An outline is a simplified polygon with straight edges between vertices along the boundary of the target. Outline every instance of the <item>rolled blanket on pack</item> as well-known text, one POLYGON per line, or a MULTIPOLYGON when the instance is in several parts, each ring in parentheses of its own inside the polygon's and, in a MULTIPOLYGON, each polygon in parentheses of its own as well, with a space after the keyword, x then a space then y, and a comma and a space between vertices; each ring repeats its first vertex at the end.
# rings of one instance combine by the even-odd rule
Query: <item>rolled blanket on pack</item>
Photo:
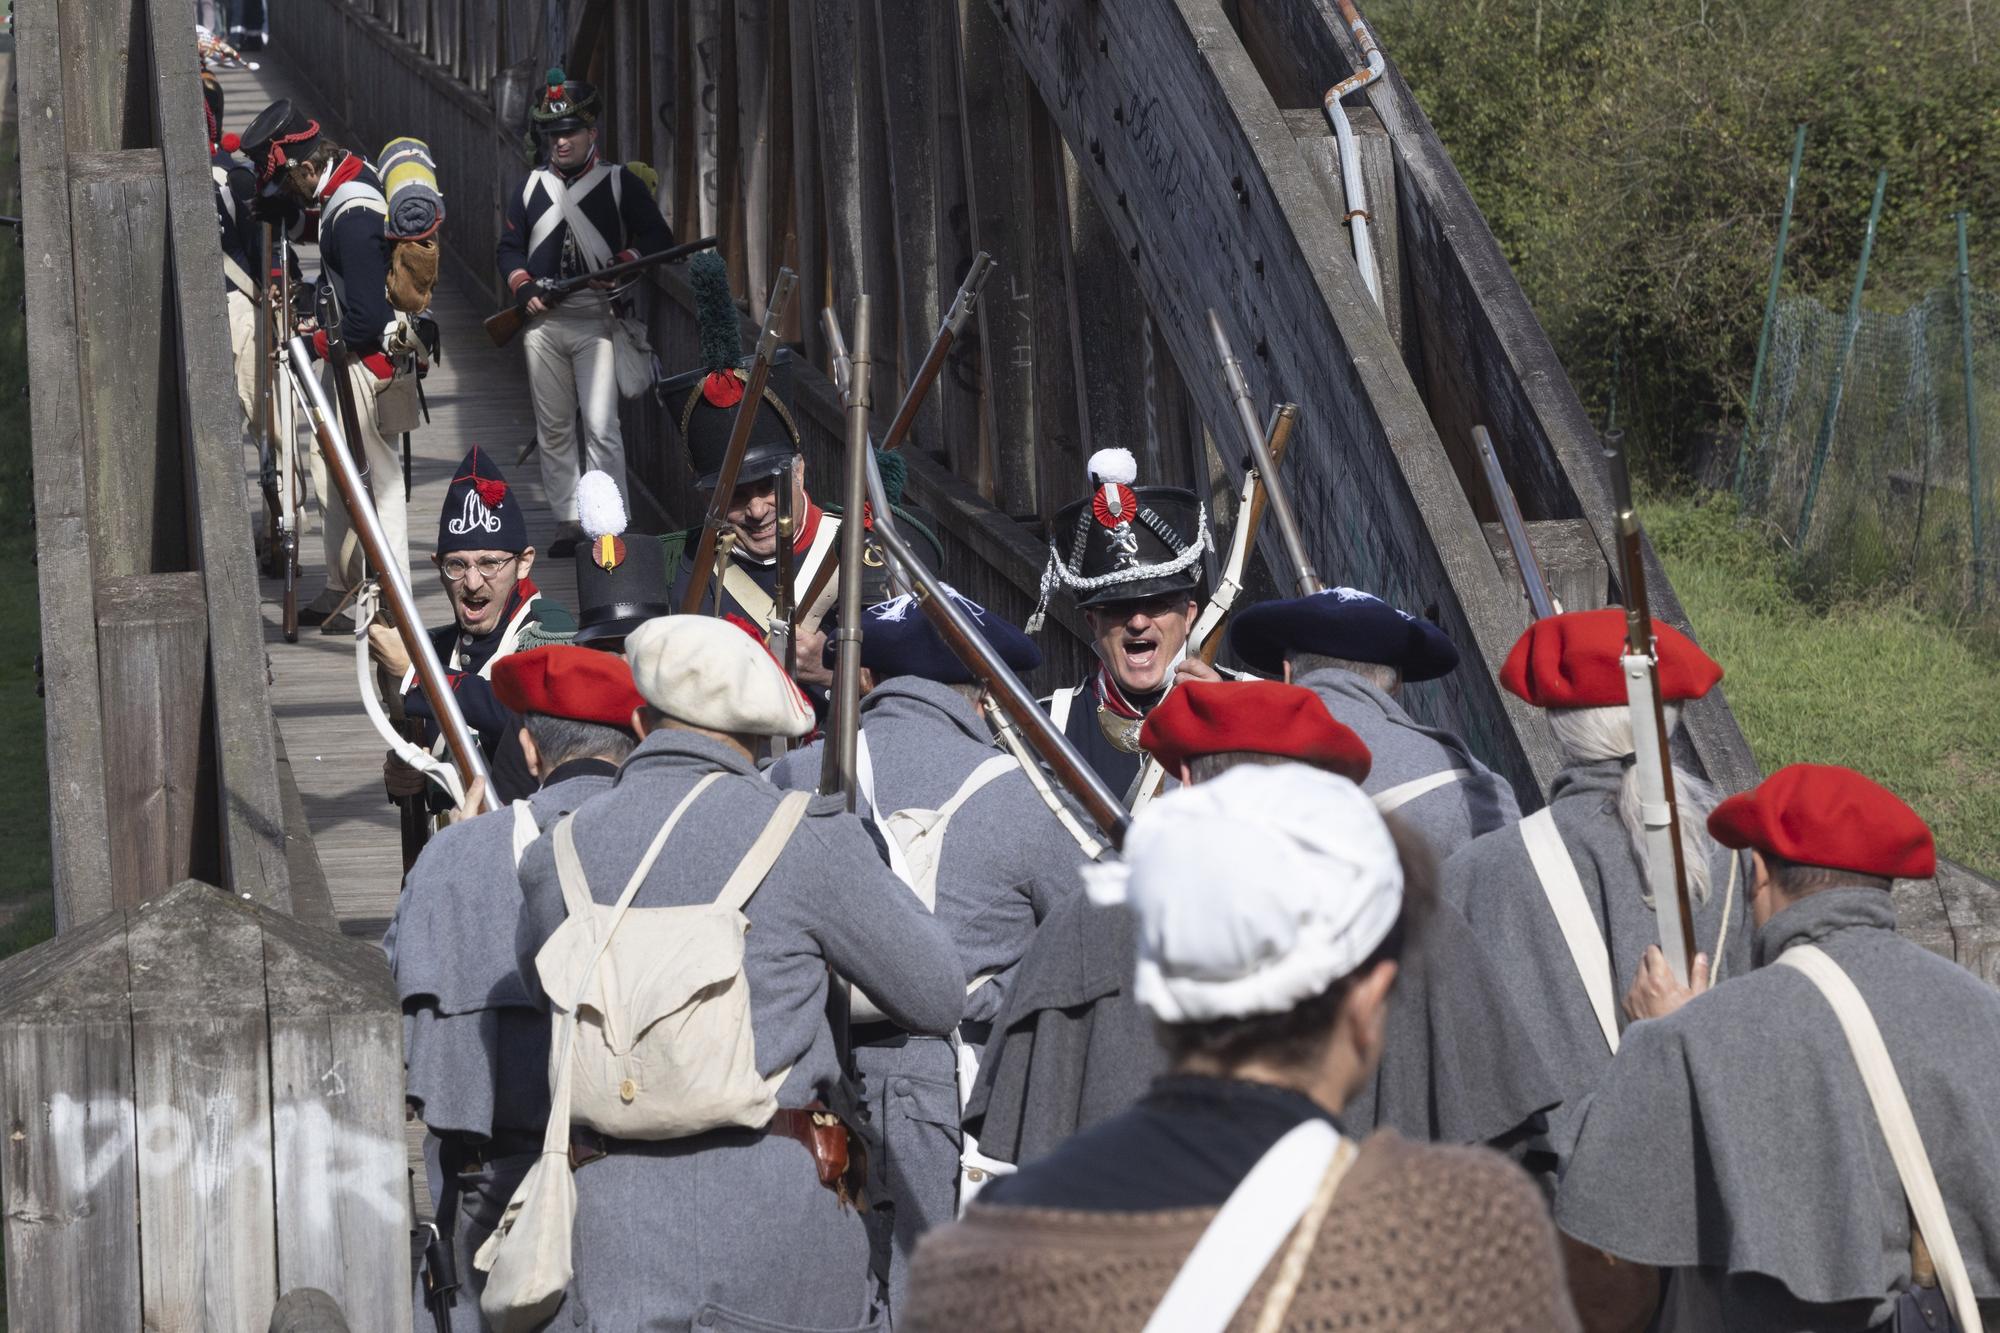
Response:
POLYGON ((385 230, 392 238, 409 240, 427 238, 442 225, 445 214, 443 197, 438 185, 435 162, 424 142, 410 137, 398 137, 384 146, 376 162, 389 208, 385 230))

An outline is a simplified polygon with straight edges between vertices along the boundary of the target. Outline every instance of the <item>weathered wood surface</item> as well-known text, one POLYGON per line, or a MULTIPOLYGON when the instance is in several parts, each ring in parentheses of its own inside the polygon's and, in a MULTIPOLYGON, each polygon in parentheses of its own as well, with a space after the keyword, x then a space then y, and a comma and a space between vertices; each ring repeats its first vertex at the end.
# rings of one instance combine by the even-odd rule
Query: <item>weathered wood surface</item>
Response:
POLYGON ((169 317, 174 303, 167 261, 167 196, 161 153, 152 148, 71 154, 71 246, 76 275, 81 385, 85 413, 94 567, 97 578, 192 568, 188 546, 187 497, 179 440, 162 428, 178 423, 178 382, 169 317))
POLYGON ((219 871, 218 849, 208 833, 214 818, 213 754, 204 755, 202 724, 207 705, 208 641, 205 598, 199 574, 134 575, 100 580, 97 592, 97 623, 106 725, 105 778, 108 803, 117 816, 109 830, 115 906, 128 909, 164 892, 199 870, 212 879, 219 871))
POLYGON ((267 1032, 260 928, 254 916, 208 886, 192 885, 127 915, 131 983, 133 1096, 138 1126, 140 1268, 149 1326, 164 1329, 252 1329, 267 1318, 277 1298, 267 1032))
POLYGON ((263 958, 269 1037, 279 1290, 314 1286, 338 1295, 352 1329, 409 1329, 409 1193, 406 1185, 400 1008, 383 959, 327 931, 272 916, 264 921, 263 958))
MULTIPOLYGON (((1564 611, 1590 610, 1610 604, 1610 582, 1592 531, 1582 519, 1533 521, 1525 524, 1530 542, 1557 605, 1564 611)), ((1515 558, 1503 528, 1497 521, 1481 525, 1503 578, 1517 591, 1522 632, 1531 619, 1515 558)))
POLYGON ((7 1314, 12 1326, 24 1329, 134 1329, 142 1327, 138 1218, 139 1174, 132 1081, 129 977, 123 912, 110 911, 63 933, 59 949, 46 946, 12 958, 0 972, 0 1105, 4 1105, 6 1141, 0 1172, 4 1177, 7 1314), (88 958, 88 970, 73 964, 88 958))
POLYGON ((205 592, 210 685, 207 711, 215 740, 205 799, 211 802, 221 864, 211 870, 197 863, 193 872, 276 909, 290 910, 289 872, 265 667, 253 551, 239 522, 247 494, 240 464, 242 429, 222 283, 211 278, 221 263, 205 117, 192 46, 173 24, 157 21, 150 25, 158 130, 165 157, 169 261, 176 280, 166 322, 173 351, 167 369, 178 389, 176 410, 159 422, 161 439, 177 434, 190 496, 187 545, 205 592))
POLYGON ((9 1315, 18 1328, 263 1330, 281 1290, 305 1284, 333 1292, 355 1329, 409 1330, 406 1170, 401 1127, 400 1019, 385 964, 372 948, 190 880, 137 909, 120 910, 0 964, 0 1073, 8 1124, 4 1177, 9 1315))
POLYGON ((20 137, 24 271, 37 554, 56 925, 63 931, 112 909, 112 894, 103 770, 104 738, 94 616, 94 578, 84 420, 76 359, 78 329, 69 219, 70 193, 65 141, 67 117, 56 0, 17 0, 14 25, 16 49, 39 57, 16 62, 21 124, 39 128, 20 137))
MULTIPOLYGON (((1372 588, 1404 607, 1439 606, 1443 626, 1459 644, 1496 663, 1513 641, 1496 569, 1427 411, 1354 267, 1345 231, 1327 214, 1322 193, 1278 108, 1215 0, 1133 0, 1113 6, 1056 0, 1032 6, 995 5, 1027 69, 1135 264, 1147 302, 1187 376, 1189 388, 1210 424, 1234 422, 1208 335, 1206 309, 1219 311, 1259 402, 1297 401, 1304 411, 1300 442, 1286 462, 1301 518, 1329 578, 1372 588)), ((1488 673, 1464 671, 1409 692, 1413 713, 1461 732, 1484 758, 1531 792, 1553 774, 1556 759, 1542 720, 1503 696, 1488 673)))

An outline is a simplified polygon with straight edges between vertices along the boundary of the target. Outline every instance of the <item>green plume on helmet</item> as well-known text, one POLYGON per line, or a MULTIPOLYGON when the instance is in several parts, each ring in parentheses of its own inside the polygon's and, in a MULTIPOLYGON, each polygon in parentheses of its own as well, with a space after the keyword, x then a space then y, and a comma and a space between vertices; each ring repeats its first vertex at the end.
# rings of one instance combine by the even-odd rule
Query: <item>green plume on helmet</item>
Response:
POLYGON ((877 448, 874 452, 885 496, 892 507, 901 504, 907 477, 907 462, 899 451, 887 451, 877 448))
POLYGON ((742 356, 741 330, 728 278, 725 260, 714 250, 697 253, 689 262, 689 279, 694 295, 698 322, 701 368, 709 372, 725 371, 737 366, 742 356))
POLYGON ((545 82, 550 86, 558 86, 567 82, 565 72, 561 66, 552 66, 548 69, 545 82))

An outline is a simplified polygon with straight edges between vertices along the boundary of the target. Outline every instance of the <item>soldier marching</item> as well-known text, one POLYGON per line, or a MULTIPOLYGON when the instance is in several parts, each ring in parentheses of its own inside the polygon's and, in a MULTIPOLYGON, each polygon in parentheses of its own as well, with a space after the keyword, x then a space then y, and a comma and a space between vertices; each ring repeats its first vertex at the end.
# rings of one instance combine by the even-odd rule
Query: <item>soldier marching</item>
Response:
MULTIPOLYGON (((1722 680, 1724 666, 1642 604, 1535 618, 1498 668, 1380 590, 1323 586, 1299 548, 1300 594, 1233 609, 1211 581, 1225 540, 1196 492, 1141 483, 1133 452, 1114 444, 1087 460, 1084 494, 1051 519, 1040 606, 1026 626, 946 585, 947 547, 900 494, 901 459, 868 436, 866 340, 855 339, 848 478, 809 476, 797 414, 798 350, 746 347, 721 256, 689 260, 702 338, 691 366, 647 381, 669 426, 657 449, 710 515, 686 531, 641 532, 618 409, 630 339, 614 267, 665 261, 674 240, 644 174, 606 159, 596 89, 553 69, 529 107, 541 161, 509 203, 498 258, 522 336, 543 495, 577 584, 574 616, 537 588, 525 504, 486 441, 462 441, 429 553, 452 623, 362 625, 394 737, 386 784, 421 823, 386 946, 403 1006, 407 1089, 436 1211, 412 1293, 418 1327, 841 1329, 1291 1327, 1752 1330, 1978 1329, 2000 1306, 2000 998, 1968 973, 1896 936, 1890 884, 1935 873, 1930 830, 1897 796, 1854 771, 1797 764, 1728 799, 1672 756, 1681 712, 1722 680), (1544 719, 1563 761, 1548 790, 1510 782, 1502 760, 1444 725, 1446 691, 1485 671, 1544 719), (1081 618, 1089 671, 1053 681, 1053 604, 1081 618)), ((265 295, 257 225, 320 236, 323 298, 307 321, 336 443, 364 465, 369 504, 350 507, 322 481, 327 589, 300 618, 348 630, 410 566, 396 450, 398 399, 433 355, 394 289, 393 183, 288 101, 257 116, 234 159, 210 114, 232 326, 265 295)))

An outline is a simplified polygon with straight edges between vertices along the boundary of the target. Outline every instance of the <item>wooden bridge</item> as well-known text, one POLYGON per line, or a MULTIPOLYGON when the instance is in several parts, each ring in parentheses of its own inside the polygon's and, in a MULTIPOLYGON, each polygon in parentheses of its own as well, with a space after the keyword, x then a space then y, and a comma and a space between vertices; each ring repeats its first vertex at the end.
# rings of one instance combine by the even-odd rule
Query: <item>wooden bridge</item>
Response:
MULTIPOLYGON (((816 312, 876 298, 878 374, 906 384, 974 252, 990 251, 999 271, 914 431, 908 495, 937 518, 951 582, 1019 620, 1035 602, 1048 515, 1082 490, 1084 458, 1110 443, 1132 448, 1144 480, 1194 487, 1225 529, 1242 458, 1205 318, 1215 308, 1245 357, 1253 394, 1303 411, 1287 469, 1320 570, 1433 615, 1467 652, 1467 668, 1409 692, 1419 718, 1458 729, 1534 803, 1558 763, 1544 721, 1493 683, 1528 615, 1470 449, 1471 427, 1486 425, 1568 606, 1615 598, 1609 499, 1594 430, 1458 174, 1395 68, 1349 100, 1384 302, 1369 298, 1343 223, 1352 209, 1319 99, 1361 61, 1330 0, 287 0, 259 69, 223 73, 231 126, 289 94, 356 150, 412 133, 433 146, 449 205, 443 358, 426 384, 433 420, 415 434, 411 530, 419 570, 450 469, 474 441, 510 464, 533 430, 518 353, 491 349, 475 323, 499 297, 492 257, 504 201, 521 183, 526 98, 552 63, 604 90, 606 154, 657 168, 663 209, 681 236, 718 233, 752 322, 781 263, 803 278, 788 335, 805 361, 797 407, 812 479, 830 487, 843 431, 816 312)), ((22 1327, 261 1327, 283 1291, 325 1286, 358 1328, 408 1328, 405 1200, 396 1006, 375 943, 394 908, 399 868, 394 812, 381 795, 381 749, 356 703, 353 642, 308 632, 287 646, 253 557, 254 467, 234 395, 190 8, 170 0, 16 0, 35 485, 58 939, 0 968, 0 1061, 12 1138, 3 1159, 9 1308, 22 1327)), ((1994 884, 1952 866, 1896 891, 1904 931, 1992 979, 2000 969, 1994 884)), ((689 473, 656 402, 624 405, 633 487, 655 526, 694 515, 689 473)), ((1721 692, 1687 710, 1688 761, 1731 790, 1759 775, 1721 692)), ((694 361, 692 299, 676 274, 656 271, 644 298, 655 349, 669 372, 694 361)), ((1058 608, 1042 684, 1075 676, 1088 650, 1058 608)), ((510 469, 542 546, 552 531, 531 463, 510 469)), ((1690 628, 1655 562, 1656 612, 1690 628)), ((572 573, 551 560, 534 577, 567 602, 572 573)), ((445 615, 442 592, 419 576, 425 617, 445 615)), ((317 586, 317 536, 306 533, 307 593, 317 586)))

